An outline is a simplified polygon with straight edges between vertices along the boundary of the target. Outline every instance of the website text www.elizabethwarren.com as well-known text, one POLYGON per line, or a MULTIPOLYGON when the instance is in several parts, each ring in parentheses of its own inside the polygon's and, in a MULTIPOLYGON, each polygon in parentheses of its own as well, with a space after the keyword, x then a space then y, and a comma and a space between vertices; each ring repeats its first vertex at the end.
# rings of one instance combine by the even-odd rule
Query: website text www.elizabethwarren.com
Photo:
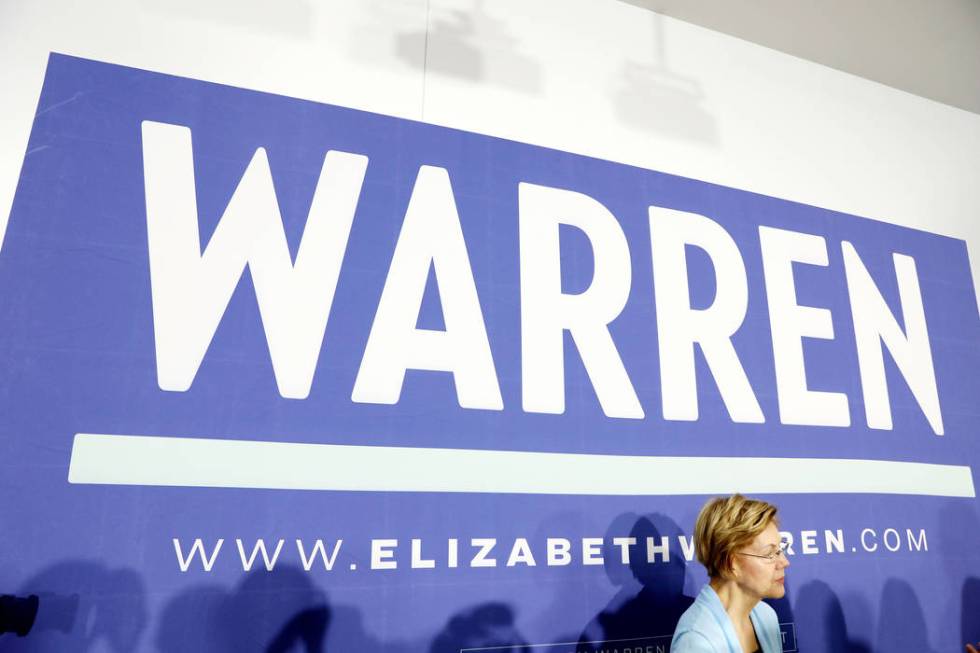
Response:
MULTIPOLYGON (((256 569, 274 570, 277 564, 300 565, 306 572, 368 569, 375 571, 402 569, 525 567, 553 567, 602 565, 607 563, 655 565, 669 563, 678 556, 689 563, 695 558, 693 537, 678 535, 674 539, 666 536, 654 537, 509 538, 503 539, 484 537, 460 538, 383 538, 354 542, 341 539, 299 538, 218 538, 210 540, 199 538, 172 538, 177 566, 181 572, 201 571, 211 572, 219 560, 230 558, 245 571, 256 569)), ((781 532, 788 556, 923 553, 929 550, 926 529, 890 528, 834 529, 781 532)))

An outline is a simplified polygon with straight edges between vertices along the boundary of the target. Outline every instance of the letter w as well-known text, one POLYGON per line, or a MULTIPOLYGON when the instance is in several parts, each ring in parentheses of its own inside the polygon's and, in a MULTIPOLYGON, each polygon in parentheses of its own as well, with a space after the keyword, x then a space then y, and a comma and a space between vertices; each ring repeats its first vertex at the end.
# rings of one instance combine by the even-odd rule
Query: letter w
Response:
POLYGON ((173 542, 179 566, 182 572, 187 572, 195 556, 200 556, 202 567, 207 572, 211 571, 224 540, 218 539, 216 545, 212 551, 210 557, 206 557, 203 543, 200 538, 195 539, 187 556, 185 557, 181 549, 180 540, 177 538, 173 538, 173 542))
POLYGON ((325 550, 323 540, 317 539, 313 548, 309 556, 307 556, 301 539, 297 539, 296 544, 303 566, 306 571, 310 571, 318 555, 323 562, 324 568, 328 571, 332 570, 335 561, 338 553, 343 541, 342 539, 337 540, 333 548, 332 553, 328 555, 325 550))
POLYGON ((240 539, 236 539, 236 543, 242 563, 244 571, 250 571, 255 562, 257 555, 261 553, 266 570, 271 572, 275 567, 276 563, 284 543, 284 539, 279 539, 277 545, 270 559, 264 540, 259 537, 252 549, 251 555, 246 558, 243 541, 240 539))
POLYGON ((148 243, 159 388, 171 391, 188 391, 247 264, 251 274, 280 395, 303 400, 309 393, 368 160, 365 156, 336 151, 326 153, 294 265, 289 252, 265 148, 257 149, 230 200, 206 248, 202 248, 198 223, 191 134, 187 127, 144 120, 142 128, 148 243))

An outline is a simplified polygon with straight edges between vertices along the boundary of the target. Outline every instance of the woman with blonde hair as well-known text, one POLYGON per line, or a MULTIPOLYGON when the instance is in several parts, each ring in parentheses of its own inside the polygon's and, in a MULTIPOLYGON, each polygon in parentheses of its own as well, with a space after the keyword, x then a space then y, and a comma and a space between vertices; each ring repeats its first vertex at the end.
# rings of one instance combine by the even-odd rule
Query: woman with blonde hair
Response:
POLYGON ((694 536, 696 557, 707 569, 709 580, 691 606, 681 617, 676 627, 670 653, 782 653, 781 635, 775 611, 761 599, 785 596, 785 570, 789 565, 779 533, 776 507, 764 501, 749 499, 739 494, 730 497, 712 499, 705 504, 696 520, 694 536))

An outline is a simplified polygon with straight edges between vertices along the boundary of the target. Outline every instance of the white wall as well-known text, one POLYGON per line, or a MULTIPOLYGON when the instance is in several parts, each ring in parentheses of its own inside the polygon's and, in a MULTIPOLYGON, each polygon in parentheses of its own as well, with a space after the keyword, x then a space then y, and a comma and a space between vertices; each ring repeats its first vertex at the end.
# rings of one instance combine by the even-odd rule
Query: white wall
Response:
POLYGON ((614 0, 494 0, 332 0, 283 0, 274 4, 253 0, 95 0, 91 2, 6 0, 0 4, 0 80, 4 98, 0 124, 0 232, 2 239, 40 90, 47 53, 53 51, 430 122, 628 163, 962 238, 970 245, 975 287, 980 284, 980 117, 614 0))

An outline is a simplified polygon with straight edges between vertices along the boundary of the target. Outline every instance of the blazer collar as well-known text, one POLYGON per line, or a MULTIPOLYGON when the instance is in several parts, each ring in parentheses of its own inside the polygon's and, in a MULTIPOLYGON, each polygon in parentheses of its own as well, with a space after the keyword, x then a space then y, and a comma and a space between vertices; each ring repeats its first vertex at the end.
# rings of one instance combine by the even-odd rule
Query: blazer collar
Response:
MULTIPOLYGON (((696 600, 706 605, 725 636, 727 645, 732 653, 754 653, 742 651, 734 626, 719 597, 710 584, 705 584, 696 600)), ((756 638, 763 653, 775 653, 772 648, 772 644, 766 637, 765 628, 758 615, 755 607, 750 613, 750 619, 756 634, 756 638)))

